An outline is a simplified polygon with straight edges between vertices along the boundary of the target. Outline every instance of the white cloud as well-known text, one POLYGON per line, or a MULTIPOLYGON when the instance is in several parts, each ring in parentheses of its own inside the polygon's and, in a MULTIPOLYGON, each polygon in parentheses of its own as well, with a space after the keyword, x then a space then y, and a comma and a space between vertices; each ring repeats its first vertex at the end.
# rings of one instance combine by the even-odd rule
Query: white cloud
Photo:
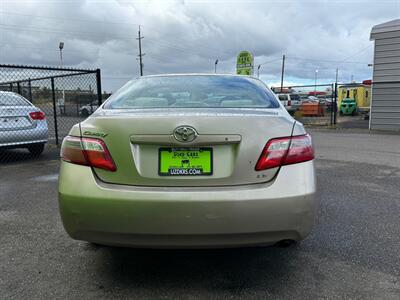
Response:
MULTIPOLYGON (((198 72, 213 72, 215 59, 219 58, 218 71, 224 73, 235 72, 235 57, 239 51, 246 49, 254 53, 256 64, 286 55, 286 75, 291 83, 308 82, 313 79, 315 69, 319 70, 319 80, 329 82, 333 80, 338 65, 342 81, 348 81, 352 74, 357 81, 371 77, 371 71, 366 64, 372 61, 372 42, 368 41, 372 25, 396 18, 400 15, 400 1, 282 1, 116 1, 16 1, 4 0, 0 8, 0 62, 5 63, 58 65, 58 44, 60 40, 65 41, 64 57, 67 65, 101 68, 104 76, 103 87, 114 90, 128 78, 138 75, 137 50, 137 24, 142 24, 145 73, 198 72), (346 59, 348 63, 337 63, 346 59), (329 60, 336 62, 323 62, 329 60)), ((261 67, 261 77, 268 82, 278 82, 280 77, 281 60, 276 60, 261 67)))

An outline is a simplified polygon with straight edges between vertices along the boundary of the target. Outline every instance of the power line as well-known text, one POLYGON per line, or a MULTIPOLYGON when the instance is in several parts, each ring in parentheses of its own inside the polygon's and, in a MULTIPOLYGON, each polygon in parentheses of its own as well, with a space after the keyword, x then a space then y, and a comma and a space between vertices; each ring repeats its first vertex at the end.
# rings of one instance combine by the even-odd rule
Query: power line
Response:
MULTIPOLYGON (((162 47, 166 47, 177 50, 177 51, 186 52, 187 50, 192 53, 193 49, 193 48, 202 49, 203 49, 209 52, 213 53, 214 56, 219 56, 223 54, 228 54, 227 52, 220 49, 219 50, 208 47, 206 47, 203 45, 199 45, 193 44, 191 43, 192 48, 181 46, 182 43, 177 42, 175 43, 169 43, 165 41, 158 41, 160 40, 155 41, 151 39, 146 39, 148 43, 149 42, 155 44, 162 47), (176 44, 180 44, 179 46, 176 44)), ((187 42, 182 39, 181 41, 186 42, 187 42)))
POLYGON ((104 33, 91 32, 79 31, 74 31, 58 30, 34 27, 32 27, 28 28, 15 25, 5 24, 0 23, 0 27, 4 27, 2 28, 8 30, 13 30, 33 32, 53 33, 58 34, 58 33, 77 34, 86 34, 103 38, 103 39, 108 38, 114 38, 122 40, 133 40, 136 38, 132 36, 132 37, 129 38, 121 36, 113 35, 104 35, 104 33))
MULTIPOLYGON (((0 48, 22 49, 29 50, 37 50, 43 52, 59 52, 59 49, 48 49, 36 47, 30 47, 32 46, 26 47, 28 46, 22 46, 10 44, 3 44, 5 45, 1 45, 0 48)), ((63 50, 63 53, 82 53, 82 51, 80 50, 63 50)), ((94 52, 97 50, 93 49, 92 49, 88 51, 90 52, 94 52)), ((85 51, 87 51, 86 49, 85 51)))
POLYGON ((288 56, 286 57, 292 59, 296 60, 311 61, 319 62, 324 63, 322 62, 338 63, 355 64, 368 64, 364 62, 346 61, 332 60, 318 59, 304 58, 293 56, 288 56))
MULTIPOLYGON (((94 32, 82 31, 77 31, 57 30, 38 27, 32 27, 28 28, 15 25, 5 24, 0 23, 0 27, 6 30, 16 31, 37 32, 57 34, 62 33, 82 35, 91 35, 91 40, 93 37, 97 37, 100 39, 104 39, 108 38, 122 40, 129 40, 138 39, 135 37, 131 37, 115 35, 106 35, 94 32)), ((183 52, 187 53, 188 52, 192 52, 192 49, 187 47, 181 47, 163 42, 148 40, 148 42, 153 43, 159 46, 163 47, 167 47, 183 52)), ((205 47, 201 47, 206 50, 210 52, 215 51, 205 47)), ((222 50, 218 54, 224 53, 222 50)))
POLYGON ((355 53, 355 54, 349 56, 342 61, 342 63, 353 57, 362 53, 368 49, 372 47, 372 44, 369 44, 367 47, 363 48, 355 53))
MULTIPOLYGON (((98 33, 94 32, 69 31, 65 30, 60 30, 51 28, 37 27, 32 27, 28 28, 10 24, 0 24, 0 26, 7 30, 14 30, 38 32, 52 33, 56 33, 83 34, 88 34, 94 36, 100 36, 103 38, 117 38, 123 40, 130 40, 136 37, 130 37, 115 35, 110 35, 106 36, 103 34, 99 35, 98 33)), ((114 22, 104 22, 100 21, 84 20, 68 18, 64 18, 52 17, 37 15, 8 12, 0 11, 0 13, 4 14, 38 18, 51 19, 59 21, 61 20, 79 22, 103 23, 112 24, 137 25, 143 26, 139 24, 132 23, 114 22)), ((185 51, 187 50, 191 51, 192 49, 187 48, 177 47, 177 44, 182 44, 182 41, 188 42, 182 39, 175 39, 176 43, 172 44, 164 41, 163 42, 157 41, 148 41, 162 46, 167 47, 173 48, 179 51, 185 51)), ((197 45, 196 48, 202 48, 210 52, 213 52, 214 55, 219 54, 229 55, 229 53, 218 48, 205 47, 204 45, 194 44, 191 41, 191 45, 197 45)))
POLYGON ((141 24, 132 23, 118 22, 101 21, 91 20, 85 20, 72 18, 54 17, 45 16, 39 15, 26 14, 11 12, 0 11, 0 14, 13 15, 27 17, 39 18, 46 19, 51 19, 59 21, 70 21, 77 22, 94 23, 109 24, 124 25, 128 25, 133 26, 131 25, 137 26, 141 24))
MULTIPOLYGON (((4 14, 20 16, 37 18, 50 19, 60 21, 68 21, 79 22, 96 23, 107 24, 132 25, 139 26, 143 27, 143 25, 134 23, 116 22, 99 21, 91 20, 85 20, 69 18, 63 18, 53 17, 38 15, 26 14, 0 11, 0 14, 4 14)), ((33 29, 36 27, 31 27, 31 29, 26 29, 26 27, 19 27, 15 25, 9 24, 0 24, 0 26, 4 26, 15 27, 24 30, 34 31, 41 32, 52 32, 56 33, 63 32, 67 33, 80 34, 81 32, 68 31, 62 30, 64 31, 45 28, 39 28, 33 29)), ((221 53, 221 49, 207 47, 206 49, 220 53, 221 53)), ((83 33, 98 35, 98 33, 92 32, 82 32, 83 33)), ((124 38, 117 36, 121 39, 128 39, 124 38)), ((223 50, 222 53, 227 54, 223 50)), ((127 38, 132 40, 133 38, 127 38)), ((203 48, 205 46, 199 46, 203 48)))
POLYGON ((261 63, 257 65, 262 65, 270 63, 277 61, 279 61, 283 58, 281 57, 277 58, 272 60, 266 61, 262 63, 261 63))

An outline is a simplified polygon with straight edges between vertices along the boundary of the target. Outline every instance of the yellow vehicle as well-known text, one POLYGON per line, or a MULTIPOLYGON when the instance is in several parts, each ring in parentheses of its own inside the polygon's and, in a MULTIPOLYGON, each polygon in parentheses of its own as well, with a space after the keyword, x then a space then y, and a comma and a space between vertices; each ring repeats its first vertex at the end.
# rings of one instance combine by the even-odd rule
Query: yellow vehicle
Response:
POLYGON ((370 109, 371 89, 370 85, 355 83, 350 84, 342 85, 338 87, 338 107, 341 107, 342 100, 347 99, 352 99, 356 102, 357 108, 357 112, 368 112, 370 109))

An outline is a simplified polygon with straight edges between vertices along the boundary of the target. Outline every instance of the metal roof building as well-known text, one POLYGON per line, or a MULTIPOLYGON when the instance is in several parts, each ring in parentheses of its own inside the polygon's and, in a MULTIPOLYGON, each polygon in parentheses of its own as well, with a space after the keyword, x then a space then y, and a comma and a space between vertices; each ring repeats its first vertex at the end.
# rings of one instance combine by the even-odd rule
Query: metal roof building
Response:
POLYGON ((386 130, 400 130, 400 19, 377 25, 372 28, 370 39, 375 41, 373 76, 372 96, 369 129, 386 130))

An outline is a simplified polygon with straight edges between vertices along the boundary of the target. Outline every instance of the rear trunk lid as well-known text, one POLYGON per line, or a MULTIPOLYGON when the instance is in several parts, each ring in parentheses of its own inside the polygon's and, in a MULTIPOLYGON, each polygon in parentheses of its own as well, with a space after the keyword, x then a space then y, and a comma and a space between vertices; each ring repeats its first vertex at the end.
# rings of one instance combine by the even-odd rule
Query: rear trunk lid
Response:
POLYGON ((255 166, 267 141, 272 138, 290 136, 293 130, 294 120, 286 114, 277 109, 225 109, 212 110, 208 109, 172 109, 100 110, 93 116, 81 123, 81 134, 85 137, 96 137, 104 140, 117 167, 116 173, 100 169, 93 169, 100 180, 109 183, 128 185, 148 186, 222 186, 250 184, 270 181, 277 174, 278 168, 256 172, 255 166), (162 176, 159 172, 160 148, 185 148, 198 149, 204 147, 212 149, 212 174, 196 176, 162 176), (192 142, 179 142, 174 137, 173 133, 176 128, 183 125, 193 127, 197 132, 197 136, 192 142))
POLYGON ((33 107, 29 106, 0 106, 0 131, 13 130, 19 130, 31 128, 35 125, 34 124, 29 116, 29 112, 36 111, 33 107))

